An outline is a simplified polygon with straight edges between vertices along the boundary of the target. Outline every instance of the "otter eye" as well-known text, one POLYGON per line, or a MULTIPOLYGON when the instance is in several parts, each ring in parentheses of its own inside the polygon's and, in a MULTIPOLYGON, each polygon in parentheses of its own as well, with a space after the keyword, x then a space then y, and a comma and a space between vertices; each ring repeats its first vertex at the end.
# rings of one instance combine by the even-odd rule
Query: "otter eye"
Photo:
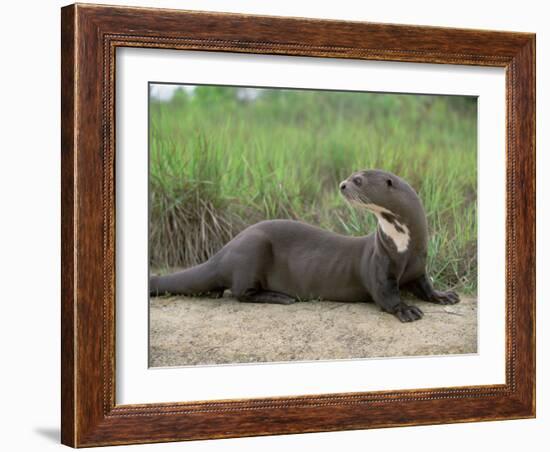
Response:
POLYGON ((387 179, 386 182, 388 187, 394 186, 393 185, 393 183, 391 179, 387 179))
POLYGON ((362 179, 359 177, 354 177, 352 180, 355 185, 359 187, 362 185, 362 179))

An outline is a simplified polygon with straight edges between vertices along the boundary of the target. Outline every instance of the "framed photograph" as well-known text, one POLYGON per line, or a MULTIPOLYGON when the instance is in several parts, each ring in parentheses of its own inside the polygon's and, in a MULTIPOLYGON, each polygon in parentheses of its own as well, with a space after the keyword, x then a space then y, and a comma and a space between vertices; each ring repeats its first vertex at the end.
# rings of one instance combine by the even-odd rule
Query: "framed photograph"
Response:
POLYGON ((77 447, 525 418, 535 417, 535 38, 534 34, 75 4, 62 10, 62 443, 77 447))

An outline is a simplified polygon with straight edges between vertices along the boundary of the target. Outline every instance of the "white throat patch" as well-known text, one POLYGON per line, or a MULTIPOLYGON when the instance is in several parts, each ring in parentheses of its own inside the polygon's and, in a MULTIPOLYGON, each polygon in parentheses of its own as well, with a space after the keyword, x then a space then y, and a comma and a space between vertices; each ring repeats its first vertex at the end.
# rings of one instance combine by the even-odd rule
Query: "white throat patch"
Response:
POLYGON ((407 251, 410 240, 410 233, 408 228, 406 225, 402 224, 396 220, 393 222, 386 220, 382 214, 387 214, 396 217, 392 212, 380 206, 373 204, 369 204, 364 206, 373 212, 377 217, 379 223, 383 231, 394 243, 397 249, 397 251, 401 253, 407 251))

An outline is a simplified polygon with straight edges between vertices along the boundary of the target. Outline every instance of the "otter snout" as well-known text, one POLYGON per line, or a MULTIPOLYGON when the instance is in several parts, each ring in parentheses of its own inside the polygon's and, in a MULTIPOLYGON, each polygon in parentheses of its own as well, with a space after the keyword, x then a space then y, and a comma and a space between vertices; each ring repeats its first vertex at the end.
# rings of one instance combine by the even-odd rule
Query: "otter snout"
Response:
POLYGON ((354 185, 357 189, 363 185, 363 178, 359 176, 353 176, 347 179, 346 179, 340 183, 339 187, 341 191, 345 191, 350 185, 354 185))
POLYGON ((354 203, 359 203, 359 195, 357 192, 357 186, 353 182, 352 178, 348 178, 339 183, 339 187, 341 195, 349 202, 354 203))

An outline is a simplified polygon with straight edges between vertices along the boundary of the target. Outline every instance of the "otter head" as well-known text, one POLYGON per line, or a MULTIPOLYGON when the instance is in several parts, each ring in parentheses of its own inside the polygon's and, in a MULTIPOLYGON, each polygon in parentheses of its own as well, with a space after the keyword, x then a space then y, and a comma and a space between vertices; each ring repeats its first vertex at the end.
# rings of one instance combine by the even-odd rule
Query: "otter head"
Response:
POLYGON ((421 202, 413 188, 404 180, 392 173, 380 170, 364 170, 356 172, 340 183, 340 190, 343 195, 351 204, 365 208, 376 215, 380 226, 385 235, 391 239, 399 253, 405 252, 409 247, 411 239, 411 230, 416 228, 421 231, 426 229, 426 221, 424 212, 421 202))

